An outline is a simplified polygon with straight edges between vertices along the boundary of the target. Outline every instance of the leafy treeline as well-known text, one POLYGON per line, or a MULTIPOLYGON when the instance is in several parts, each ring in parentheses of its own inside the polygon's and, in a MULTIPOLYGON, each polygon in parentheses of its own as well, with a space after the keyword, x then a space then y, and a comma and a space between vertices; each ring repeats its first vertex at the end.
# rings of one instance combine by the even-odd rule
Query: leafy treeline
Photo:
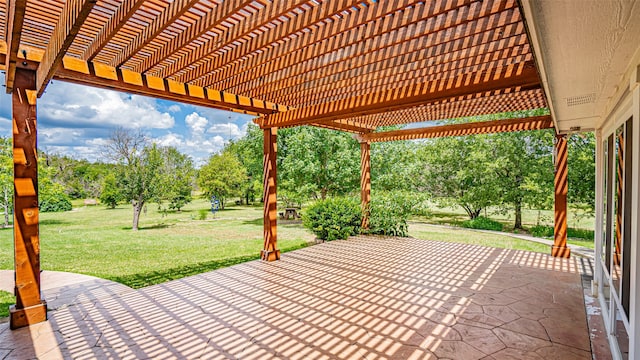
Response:
MULTIPOLYGON (((487 206, 515 214, 514 228, 522 227, 522 208, 549 209, 553 204, 553 130, 537 131, 430 139, 415 141, 373 143, 371 147, 371 176, 373 196, 402 199, 428 198, 441 205, 456 205, 464 209, 471 219, 476 219, 487 206)), ((247 203, 262 200, 263 131, 255 125, 249 124, 246 135, 227 144, 221 153, 212 155, 198 171, 191 159, 173 147, 161 147, 152 143, 140 132, 121 129, 114 130, 104 150, 104 162, 91 162, 53 154, 40 154, 39 179, 41 209, 50 211, 69 210, 69 199, 99 198, 104 205, 114 207, 121 203, 133 204, 133 228, 137 229, 138 219, 147 204, 156 203, 165 209, 179 210, 190 201, 195 188, 206 198, 217 197, 223 207, 232 198, 247 203)), ((359 193, 360 145, 351 134, 312 127, 298 127, 278 130, 278 197, 284 206, 301 205, 313 200, 344 196, 357 197, 359 193)), ((569 200, 573 208, 588 213, 593 212, 595 138, 592 133, 573 134, 569 139, 569 200)), ((0 156, 0 207, 6 209, 4 223, 8 223, 12 197, 12 162, 11 139, 2 138, 0 156)))
MULTIPOLYGON (((423 195, 442 205, 458 205, 466 211, 470 219, 475 219, 489 206, 514 214, 514 228, 522 228, 522 208, 549 209, 553 207, 553 152, 554 130, 535 131, 430 139, 415 141, 373 143, 371 147, 371 178, 373 195, 392 192, 401 192, 423 195)), ((311 200, 342 196, 357 196, 359 189, 360 153, 359 145, 350 134, 311 127, 299 127, 278 130, 278 197, 287 204, 300 204, 311 200)), ((593 212, 595 139, 593 133, 573 134, 569 139, 569 201, 573 206, 589 213, 593 212)), ((247 171, 247 180, 243 186, 244 196, 259 198, 261 193, 262 157, 262 130, 250 124, 245 137, 229 145, 225 150, 236 155, 247 171)))

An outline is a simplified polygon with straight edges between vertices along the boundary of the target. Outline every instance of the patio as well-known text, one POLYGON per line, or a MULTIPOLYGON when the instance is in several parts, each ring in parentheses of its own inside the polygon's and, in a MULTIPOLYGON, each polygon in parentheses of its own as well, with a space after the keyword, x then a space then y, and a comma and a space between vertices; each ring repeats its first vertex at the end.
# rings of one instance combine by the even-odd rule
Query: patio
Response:
POLYGON ((364 359, 384 358, 485 359, 592 359, 581 281, 582 270, 578 259, 554 258, 545 254, 403 238, 358 237, 324 244, 284 254, 280 262, 255 261, 159 285, 63 306, 49 313, 49 321, 10 332, 8 323, 0 324, 0 359, 39 357, 43 359, 144 358, 240 358, 247 359, 292 358, 319 359, 323 358, 364 359))

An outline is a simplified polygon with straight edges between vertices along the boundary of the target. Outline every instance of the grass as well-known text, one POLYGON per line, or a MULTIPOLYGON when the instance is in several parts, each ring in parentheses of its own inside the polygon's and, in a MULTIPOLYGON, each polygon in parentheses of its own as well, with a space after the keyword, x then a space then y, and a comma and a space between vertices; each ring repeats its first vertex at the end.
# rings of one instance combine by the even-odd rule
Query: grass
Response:
MULTIPOLYGON (((469 219, 466 213, 460 206, 446 207, 439 207, 433 203, 429 206, 431 213, 429 216, 423 216, 418 219, 437 224, 459 225, 464 221, 469 219)), ((533 227, 539 223, 553 226, 554 214, 553 210, 542 210, 522 209, 522 223, 525 228, 533 227)), ((504 213, 495 208, 490 207, 486 211, 482 211, 481 215, 502 223, 505 225, 505 230, 513 230, 514 220, 514 213, 511 211, 504 213)), ((568 215, 568 226, 573 228, 590 229, 594 229, 595 219, 591 216, 578 216, 576 210, 569 208, 568 215)))
MULTIPOLYGON (((258 258, 263 236, 261 206, 231 206, 213 216, 209 211, 204 221, 199 219, 209 208, 208 201, 197 199, 179 212, 161 213, 155 204, 148 205, 146 213, 141 216, 139 232, 131 231, 132 210, 128 204, 111 210, 101 206, 83 206, 81 200, 73 211, 62 213, 41 213, 41 269, 86 274, 116 281, 134 288, 139 288, 224 267, 258 258)), ((549 253, 549 246, 505 236, 489 234, 469 230, 444 228, 420 223, 411 223, 409 229, 409 235, 421 239, 476 244, 500 248, 515 249, 549 253)), ((301 248, 313 242, 314 236, 297 222, 282 222, 278 227, 278 246, 284 252, 301 248)), ((13 256, 12 229, 0 229, 0 269, 13 269, 13 256)), ((0 311, 15 300, 2 294, 0 305, 0 311)), ((434 219, 459 216, 445 213, 434 213, 434 219)), ((579 245, 593 246, 592 242, 582 241, 579 245)))
MULTIPOLYGON (((503 231, 507 232, 522 233, 529 233, 526 231, 539 223, 549 226, 553 229, 553 222, 554 214, 552 210, 537 210, 523 209, 522 214, 522 221, 525 231, 513 229, 514 222, 513 211, 505 214, 493 208, 489 208, 486 212, 486 216, 495 221, 502 223, 504 227, 503 231)), ((569 209, 568 227, 570 227, 567 242, 573 245, 577 245, 593 249, 595 245, 592 234, 594 229, 595 219, 591 216, 581 217, 576 215, 576 210, 569 209)), ((439 207, 431 203, 431 213, 427 216, 416 216, 411 219, 416 221, 435 224, 457 226, 462 226, 465 221, 469 220, 468 216, 461 207, 457 206, 451 207, 439 207)), ((480 215, 485 216, 485 211, 480 215)))
POLYGON ((0 319, 5 318, 9 316, 9 306, 13 304, 15 304, 15 296, 11 293, 4 291, 0 291, 0 319))
POLYGON ((419 239, 423 239, 441 241, 480 245, 498 248, 523 250, 544 253, 550 253, 550 247, 543 244, 514 238, 507 235, 497 235, 485 233, 459 228, 450 228, 437 226, 421 223, 409 223, 409 230, 410 235, 419 239))
MULTIPOLYGON (((214 217, 209 213, 207 220, 197 220, 199 210, 209 208, 209 203, 203 200, 196 200, 181 212, 164 214, 158 212, 155 204, 148 205, 146 216, 142 215, 139 232, 131 231, 131 206, 122 205, 115 209, 107 209, 101 206, 81 207, 65 213, 41 213, 41 269, 80 273, 117 281, 132 287, 137 288, 207 271, 257 258, 262 247, 262 208, 235 206, 219 212, 214 217)), ((283 252, 304 247, 315 238, 299 224, 282 224, 279 228, 279 247, 283 252)), ((0 269, 13 269, 11 228, 0 231, 0 269)))

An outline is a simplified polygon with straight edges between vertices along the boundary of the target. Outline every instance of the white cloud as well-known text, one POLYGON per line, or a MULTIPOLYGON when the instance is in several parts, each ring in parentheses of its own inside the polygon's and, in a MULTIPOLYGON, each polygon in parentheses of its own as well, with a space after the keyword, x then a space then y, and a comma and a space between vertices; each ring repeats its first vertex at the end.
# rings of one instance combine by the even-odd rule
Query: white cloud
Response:
POLYGON ((208 120, 197 113, 193 112, 185 117, 185 123, 191 132, 195 136, 201 136, 204 132, 205 129, 208 124, 208 120))
POLYGON ((96 147, 102 147, 106 146, 109 142, 109 140, 105 138, 90 138, 85 141, 85 144, 90 145, 96 147))
POLYGON ((161 146, 168 147, 174 147, 179 148, 184 142, 184 140, 182 136, 178 134, 170 133, 155 139, 154 140, 155 143, 161 146))
POLYGON ((168 109, 169 112, 174 112, 172 113, 178 112, 182 109, 181 108, 179 105, 175 104, 173 105, 171 105, 168 109))
POLYGON ((207 131, 207 133, 217 134, 221 134, 222 136, 226 136, 230 138, 235 138, 242 137, 246 131, 246 126, 243 132, 236 124, 232 123, 228 123, 226 124, 213 124, 207 131))
POLYGON ((39 104, 39 117, 43 118, 48 121, 59 123, 73 123, 76 127, 87 126, 106 128, 111 128, 117 126, 128 128, 166 129, 173 127, 175 122, 173 116, 165 112, 159 112, 156 108, 156 101, 150 98, 83 86, 56 82, 55 86, 50 86, 39 104))

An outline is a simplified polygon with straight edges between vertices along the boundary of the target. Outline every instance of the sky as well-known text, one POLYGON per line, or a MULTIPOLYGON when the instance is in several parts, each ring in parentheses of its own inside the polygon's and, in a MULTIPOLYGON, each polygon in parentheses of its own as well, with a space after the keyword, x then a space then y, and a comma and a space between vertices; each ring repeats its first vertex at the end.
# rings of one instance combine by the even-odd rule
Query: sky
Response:
MULTIPOLYGON (((248 123, 252 121, 252 116, 225 111, 184 104, 84 86, 54 80, 47 87, 46 91, 38 101, 38 148, 48 153, 53 153, 91 161, 100 161, 103 147, 113 129, 120 127, 131 129, 141 129, 153 141, 160 145, 174 147, 191 157, 197 165, 203 164, 212 153, 219 152, 230 139, 237 139, 245 134, 248 123)), ((11 136, 11 96, 0 90, 0 136, 11 136)), ((0 74, 0 83, 5 84, 4 74, 0 74)))

